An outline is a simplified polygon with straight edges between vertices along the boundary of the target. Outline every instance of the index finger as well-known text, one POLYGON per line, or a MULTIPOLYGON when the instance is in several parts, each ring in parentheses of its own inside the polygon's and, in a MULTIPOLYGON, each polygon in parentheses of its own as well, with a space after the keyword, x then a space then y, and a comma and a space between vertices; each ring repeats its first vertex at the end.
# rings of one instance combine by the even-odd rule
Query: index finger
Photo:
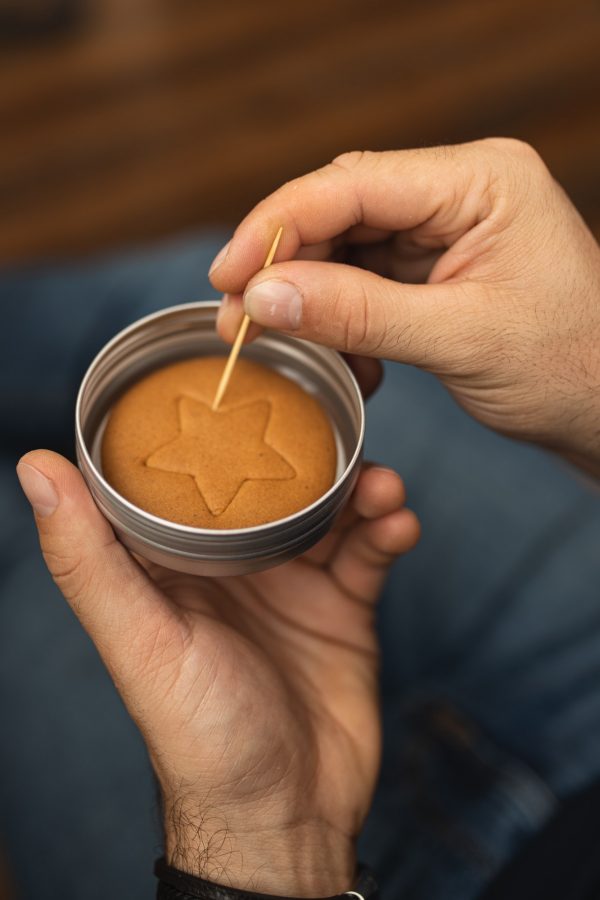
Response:
POLYGON ((490 203, 489 192, 492 159, 499 152, 493 141, 481 141, 454 147, 382 152, 358 151, 344 154, 326 166, 287 183, 257 205, 239 225, 222 260, 210 273, 212 284, 220 291, 241 294, 248 282, 263 265, 266 253, 279 227, 283 225, 283 234, 276 257, 277 262, 293 259, 302 247, 327 241, 359 225, 387 232, 424 228, 424 235, 438 236, 442 244, 448 246, 485 216, 490 203))

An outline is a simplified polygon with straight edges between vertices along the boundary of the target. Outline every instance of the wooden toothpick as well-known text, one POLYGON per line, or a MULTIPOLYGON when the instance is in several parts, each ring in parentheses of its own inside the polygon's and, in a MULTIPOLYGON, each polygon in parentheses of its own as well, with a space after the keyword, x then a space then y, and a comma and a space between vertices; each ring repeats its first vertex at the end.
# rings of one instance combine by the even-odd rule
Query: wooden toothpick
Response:
MULTIPOLYGON (((232 347, 224 370, 220 380, 212 406, 213 411, 217 410, 227 388, 234 366, 236 362, 251 321, 248 315, 245 314, 232 347)), ((283 226, 280 226, 268 254, 265 262, 263 268, 270 266, 274 259, 283 230, 283 226)))

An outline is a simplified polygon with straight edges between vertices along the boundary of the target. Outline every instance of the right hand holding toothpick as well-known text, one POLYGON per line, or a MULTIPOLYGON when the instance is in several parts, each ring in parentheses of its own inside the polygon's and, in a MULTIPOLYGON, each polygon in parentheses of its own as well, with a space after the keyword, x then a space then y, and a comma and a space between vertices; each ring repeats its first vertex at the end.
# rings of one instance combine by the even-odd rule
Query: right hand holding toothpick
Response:
POLYGON ((459 146, 383 153, 348 153, 320 170, 288 183, 257 206, 243 221, 210 276, 215 287, 228 295, 219 322, 220 335, 231 341, 244 309, 255 322, 352 353, 399 361, 428 369, 440 377, 464 408, 483 423, 502 432, 554 448, 592 472, 600 473, 600 353, 600 253, 594 238, 533 149, 515 140, 492 139, 459 146), (259 271, 273 221, 285 224, 278 262, 267 273, 259 271))

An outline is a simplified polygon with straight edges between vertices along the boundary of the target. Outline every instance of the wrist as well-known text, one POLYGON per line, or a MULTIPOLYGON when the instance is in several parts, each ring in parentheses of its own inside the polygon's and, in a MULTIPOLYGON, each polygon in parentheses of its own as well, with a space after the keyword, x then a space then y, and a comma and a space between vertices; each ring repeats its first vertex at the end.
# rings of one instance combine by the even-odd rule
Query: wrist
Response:
MULTIPOLYGON (((187 874, 168 865, 165 859, 161 858, 155 861, 154 873, 159 880, 156 896, 157 900, 202 900, 286 900, 286 898, 218 884, 196 876, 187 874)), ((367 866, 359 865, 355 872, 351 890, 335 896, 340 899, 344 896, 352 896, 365 900, 377 900, 379 893, 377 882, 373 873, 367 866)), ((335 900, 332 896, 328 900, 335 900)))
POLYGON ((354 840, 321 821, 294 822, 271 828, 258 826, 256 816, 249 812, 242 825, 237 816, 235 826, 230 818, 209 813, 201 819, 192 820, 170 810, 165 829, 165 855, 168 865, 217 884, 268 894, 298 897, 327 897, 343 893, 351 888, 356 868, 356 857, 354 840))

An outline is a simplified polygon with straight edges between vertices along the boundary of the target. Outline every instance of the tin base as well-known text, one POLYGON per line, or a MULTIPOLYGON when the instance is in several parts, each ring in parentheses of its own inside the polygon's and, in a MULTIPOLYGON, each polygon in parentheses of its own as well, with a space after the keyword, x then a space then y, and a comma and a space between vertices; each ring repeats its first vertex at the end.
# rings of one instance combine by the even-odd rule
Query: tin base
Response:
POLYGON ((97 504, 125 546, 149 560, 172 569, 197 575, 234 575, 248 573, 281 564, 306 551, 326 534, 351 493, 359 471, 364 433, 364 408, 357 382, 339 354, 317 345, 275 333, 266 333, 242 349, 245 356, 279 371, 316 397, 329 416, 336 440, 337 456, 336 480, 329 491, 308 507, 288 517, 251 528, 225 530, 193 528, 164 520, 143 511, 118 494, 103 478, 100 459, 102 435, 112 405, 122 392, 152 370, 184 358, 227 353, 229 348, 220 340, 215 329, 218 302, 203 302, 169 308, 135 322, 107 344, 92 363, 82 382, 76 407, 76 438, 78 463, 97 504))

